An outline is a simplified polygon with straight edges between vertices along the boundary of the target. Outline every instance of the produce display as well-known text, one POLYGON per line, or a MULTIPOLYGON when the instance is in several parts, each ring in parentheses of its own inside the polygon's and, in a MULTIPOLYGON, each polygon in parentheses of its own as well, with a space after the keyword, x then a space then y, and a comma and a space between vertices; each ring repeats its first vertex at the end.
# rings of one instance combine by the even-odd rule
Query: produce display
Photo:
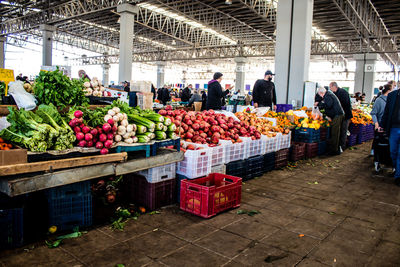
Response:
POLYGON ((88 102, 88 100, 85 96, 83 81, 75 79, 71 79, 67 76, 63 74, 63 72, 58 69, 54 71, 41 71, 36 79, 33 87, 33 91, 40 105, 41 104, 53 104, 59 107, 64 107, 68 105, 81 105, 88 102))
POLYGON ((250 125, 256 127, 256 128, 260 133, 269 137, 273 137, 277 135, 276 134, 280 132, 284 134, 287 134, 291 131, 287 128, 280 127, 276 127, 272 126, 272 122, 266 119, 260 118, 259 119, 255 113, 242 112, 238 112, 234 114, 236 115, 236 116, 240 121, 244 121, 246 122, 250 125))
POLYGON ((1 137, 0 140, 0 150, 9 150, 13 148, 12 144, 5 142, 1 137))
POLYGON ((212 110, 197 112, 191 111, 187 112, 183 110, 172 110, 167 106, 165 110, 160 110, 159 114, 171 119, 171 120, 177 127, 176 131, 180 136, 180 137, 186 141, 201 144, 211 144, 215 145, 219 143, 220 140, 230 140, 233 142, 241 142, 240 137, 249 137, 253 139, 261 139, 261 134, 255 127, 244 121, 237 121, 232 117, 228 117, 223 114, 217 113, 212 110))
POLYGON ((287 129, 300 128, 309 128, 318 130, 322 127, 328 127, 329 123, 327 119, 318 115, 312 113, 312 111, 308 111, 304 106, 301 110, 306 111, 307 117, 305 118, 296 116, 292 109, 286 112, 281 112, 277 113, 273 111, 269 111, 263 116, 265 117, 277 118, 277 126, 281 132, 288 132, 287 129))
POLYGON ((84 83, 83 83, 85 95, 87 96, 91 96, 92 95, 98 97, 111 97, 111 93, 106 91, 105 90, 104 86, 101 84, 97 77, 93 77, 93 78, 90 82, 89 79, 84 79, 84 83))
POLYGON ((74 133, 70 127, 65 121, 57 110, 53 104, 47 105, 40 105, 35 113, 31 111, 27 111, 23 109, 18 110, 13 107, 9 107, 10 114, 7 117, 7 121, 12 125, 0 131, 0 135, 3 139, 26 148, 32 151, 41 152, 52 149, 57 150, 62 150, 72 148, 76 139, 74 133))
POLYGON ((373 123, 372 118, 372 116, 368 113, 367 113, 360 109, 354 109, 352 110, 353 118, 351 119, 351 123, 358 125, 364 125, 371 124, 373 123))

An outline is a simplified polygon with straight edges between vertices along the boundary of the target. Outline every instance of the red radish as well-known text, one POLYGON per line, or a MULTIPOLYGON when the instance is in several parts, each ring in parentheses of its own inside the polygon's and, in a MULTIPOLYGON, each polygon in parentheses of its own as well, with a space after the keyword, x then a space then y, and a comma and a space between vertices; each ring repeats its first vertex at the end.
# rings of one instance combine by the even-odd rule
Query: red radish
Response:
POLYGON ((95 127, 94 129, 90 130, 90 132, 93 136, 97 136, 98 135, 98 131, 95 127))
POLYGON ((100 134, 99 137, 99 141, 105 143, 103 142, 107 141, 107 135, 105 134, 100 134))
POLYGON ((79 126, 75 126, 74 129, 75 134, 81 132, 81 128, 79 126))
POLYGON ((110 133, 107 134, 107 139, 109 140, 113 140, 114 138, 114 134, 110 133))
POLYGON ((100 154, 104 155, 107 154, 109 153, 107 152, 109 152, 107 148, 104 148, 100 150, 100 154))
POLYGON ((103 143, 101 142, 97 142, 96 145, 97 150, 98 149, 102 149, 103 147, 103 143))
POLYGON ((160 110, 158 113, 163 116, 167 115, 167 111, 165 110, 160 110))
POLYGON ((169 110, 167 112, 168 117, 169 116, 173 116, 173 111, 169 110))
POLYGON ((82 126, 82 132, 85 133, 85 134, 90 132, 90 128, 88 126, 84 126, 83 128, 82 126))
POLYGON ((85 146, 89 147, 93 147, 94 144, 92 140, 88 141, 87 140, 87 145, 85 146))
POLYGON ((104 142, 104 146, 107 148, 111 148, 113 143, 113 141, 111 140, 107 140, 104 142))
POLYGON ((108 133, 109 132, 110 132, 112 128, 110 124, 108 123, 104 123, 102 128, 104 132, 108 133))
POLYGON ((82 124, 83 122, 83 118, 76 118, 77 124, 82 124))
POLYGON ((170 105, 166 105, 165 110, 170 111, 172 110, 172 106, 170 105))
POLYGON ((91 141, 93 139, 93 135, 89 133, 86 133, 85 136, 85 140, 87 141, 91 141))
POLYGON ((85 136, 82 132, 78 132, 77 134, 76 132, 76 139, 79 141, 83 140, 85 137, 85 136))
POLYGON ((109 123, 112 127, 114 124, 114 120, 112 119, 110 119, 106 122, 109 123))
POLYGON ((115 123, 112 127, 112 131, 113 133, 117 132, 118 128, 116 124, 115 123))
POLYGON ((83 147, 84 147, 88 144, 87 143, 85 140, 81 140, 78 144, 78 146, 83 147))
POLYGON ((76 110, 74 113, 74 117, 77 118, 81 118, 83 116, 83 112, 80 110, 76 110))

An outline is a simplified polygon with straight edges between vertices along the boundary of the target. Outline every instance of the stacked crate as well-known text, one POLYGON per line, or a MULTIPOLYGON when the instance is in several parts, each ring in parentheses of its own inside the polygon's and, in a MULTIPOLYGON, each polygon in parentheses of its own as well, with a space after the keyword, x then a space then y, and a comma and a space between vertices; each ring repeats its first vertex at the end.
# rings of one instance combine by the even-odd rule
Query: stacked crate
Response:
POLYGON ((289 149, 284 149, 277 151, 275 154, 275 169, 280 169, 285 167, 288 165, 289 155, 289 149))

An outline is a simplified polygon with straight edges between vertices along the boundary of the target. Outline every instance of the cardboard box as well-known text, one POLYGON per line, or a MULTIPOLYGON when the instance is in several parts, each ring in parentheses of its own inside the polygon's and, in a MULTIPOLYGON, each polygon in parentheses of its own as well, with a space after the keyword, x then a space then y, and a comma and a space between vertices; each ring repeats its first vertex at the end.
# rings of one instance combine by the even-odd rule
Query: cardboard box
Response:
POLYGON ((16 164, 27 163, 27 151, 28 150, 17 147, 16 148, 8 150, 0 150, 0 166, 16 164))

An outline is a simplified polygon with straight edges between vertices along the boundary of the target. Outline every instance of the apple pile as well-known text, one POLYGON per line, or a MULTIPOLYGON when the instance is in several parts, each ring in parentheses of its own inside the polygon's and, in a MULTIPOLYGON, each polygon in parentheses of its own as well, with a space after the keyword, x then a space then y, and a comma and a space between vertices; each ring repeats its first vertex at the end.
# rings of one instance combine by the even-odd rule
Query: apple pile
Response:
POLYGON ((250 126, 246 121, 237 121, 232 117, 228 117, 223 114, 216 113, 212 110, 197 112, 191 111, 187 112, 183 110, 172 110, 167 108, 164 110, 160 110, 159 114, 169 118, 177 127, 176 133, 185 141, 200 144, 209 144, 210 146, 214 146, 219 143, 220 140, 230 140, 234 143, 241 142, 240 137, 249 137, 253 140, 261 138, 261 133, 257 130, 255 126, 250 126))

